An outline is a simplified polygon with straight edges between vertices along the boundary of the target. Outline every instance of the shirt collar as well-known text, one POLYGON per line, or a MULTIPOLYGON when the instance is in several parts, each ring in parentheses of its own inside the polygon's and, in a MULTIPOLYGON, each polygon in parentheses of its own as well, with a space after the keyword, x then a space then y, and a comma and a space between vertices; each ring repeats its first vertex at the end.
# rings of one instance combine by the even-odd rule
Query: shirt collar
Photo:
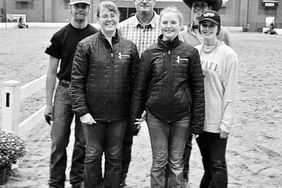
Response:
MULTIPOLYGON (((159 23, 159 16, 154 10, 154 15, 149 24, 145 25, 150 28, 150 27, 155 28, 156 28, 159 23)), ((137 14, 134 15, 134 20, 133 25, 134 23, 135 27, 140 28, 138 27, 142 28, 142 25, 139 21, 137 17, 137 14)))

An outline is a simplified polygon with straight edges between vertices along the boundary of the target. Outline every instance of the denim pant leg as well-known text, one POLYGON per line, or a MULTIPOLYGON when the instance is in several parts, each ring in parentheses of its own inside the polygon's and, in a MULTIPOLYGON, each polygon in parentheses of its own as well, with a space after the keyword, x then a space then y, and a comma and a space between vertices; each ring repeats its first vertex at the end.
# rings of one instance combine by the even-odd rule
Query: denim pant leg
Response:
POLYGON ((59 188, 64 187, 65 179, 65 174, 67 158, 66 148, 69 142, 70 130, 71 123, 73 118, 72 104, 72 100, 68 92, 67 88, 62 86, 58 85, 55 95, 54 104, 54 121, 53 125, 51 129, 51 134, 52 144, 51 148, 50 169, 50 173, 49 186, 59 188))
POLYGON ((96 123, 92 125, 85 124, 82 124, 83 129, 86 143, 85 162, 85 188, 97 188, 102 187, 103 180, 102 177, 102 171, 101 164, 104 147, 105 131, 105 125, 99 122, 96 123))
POLYGON ((77 116, 75 119, 75 138, 73 151, 72 156, 72 162, 70 174, 70 183, 73 185, 81 183, 84 179, 84 169, 85 149, 85 142, 83 130, 80 120, 77 116))
POLYGON ((183 177, 188 180, 189 172, 189 164, 192 148, 192 143, 193 135, 190 133, 185 146, 183 160, 184 158, 184 168, 183 173, 184 173, 183 177))
POLYGON ((225 155, 226 151, 227 139, 221 139, 219 133, 211 133, 205 132, 197 138, 197 142, 199 146, 202 157, 205 173, 202 179, 201 183, 200 188, 226 188, 228 183, 227 170, 225 155))
POLYGON ((122 158, 122 147, 125 131, 127 124, 127 120, 123 120, 121 121, 116 121, 109 123, 106 126, 105 141, 105 163, 104 184, 104 188, 119 188, 121 172, 122 158))
POLYGON ((166 187, 167 179, 167 173, 166 169, 168 162, 168 146, 169 130, 169 126, 168 124, 161 121, 154 116, 150 113, 148 111, 147 116, 147 124, 148 126, 151 143, 153 160, 151 170, 151 187, 154 188, 164 188, 166 187))
POLYGON ((124 141, 123 139, 122 154, 122 164, 121 179, 121 183, 125 181, 128 171, 131 159, 131 154, 133 141, 133 137, 131 133, 130 125, 127 125, 125 132, 124 141))
POLYGON ((171 187, 178 188, 182 187, 183 177, 183 161, 184 149, 187 142, 187 140, 190 134, 189 124, 190 122, 190 117, 186 117, 176 122, 171 123, 169 126, 169 147, 168 165, 169 169, 168 180, 168 185, 166 186, 171 187))

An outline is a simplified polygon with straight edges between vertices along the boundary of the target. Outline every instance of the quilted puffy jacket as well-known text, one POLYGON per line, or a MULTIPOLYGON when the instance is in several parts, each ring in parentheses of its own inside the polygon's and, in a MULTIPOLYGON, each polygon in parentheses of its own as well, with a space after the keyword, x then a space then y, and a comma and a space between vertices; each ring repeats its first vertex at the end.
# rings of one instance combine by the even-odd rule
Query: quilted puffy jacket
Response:
POLYGON ((169 123, 191 115, 191 119, 192 133, 199 134, 203 131, 205 109, 204 86, 204 81, 198 51, 190 45, 185 44, 177 37, 172 41, 162 41, 162 35, 160 35, 158 39, 158 43, 153 45, 143 52, 141 58, 141 65, 137 76, 135 89, 134 89, 131 108, 131 125, 135 128, 133 123, 135 118, 140 118, 142 111, 145 109, 161 120, 169 123))
POLYGON ((107 121, 109 122, 129 118, 130 97, 137 70, 140 64, 140 60, 136 45, 132 42, 118 35, 116 31, 116 36, 112 38, 112 47, 105 37, 101 31, 84 39, 77 46, 73 61, 73 64, 70 89, 73 100, 73 110, 78 116, 82 116, 89 112, 95 120, 107 121))

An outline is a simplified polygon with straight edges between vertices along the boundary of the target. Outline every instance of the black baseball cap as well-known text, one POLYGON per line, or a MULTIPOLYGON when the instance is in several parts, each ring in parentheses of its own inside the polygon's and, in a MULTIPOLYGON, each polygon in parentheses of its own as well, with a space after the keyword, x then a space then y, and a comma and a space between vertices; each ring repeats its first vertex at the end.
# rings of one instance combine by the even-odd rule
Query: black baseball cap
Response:
POLYGON ((217 25, 220 25, 221 21, 220 16, 218 13, 218 12, 211 10, 209 10, 205 12, 200 16, 199 21, 199 23, 202 23, 204 21, 209 21, 217 25))

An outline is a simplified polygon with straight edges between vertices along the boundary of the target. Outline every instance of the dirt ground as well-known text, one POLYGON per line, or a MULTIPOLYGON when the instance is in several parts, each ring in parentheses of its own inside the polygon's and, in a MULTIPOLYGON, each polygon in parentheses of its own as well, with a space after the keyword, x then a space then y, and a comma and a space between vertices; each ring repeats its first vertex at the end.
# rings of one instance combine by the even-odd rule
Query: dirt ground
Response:
MULTIPOLYGON (((281 127, 282 117, 282 55, 281 51, 282 43, 282 35, 267 35, 260 33, 231 32, 231 36, 233 43, 233 47, 238 54, 240 63, 239 70, 239 80, 237 114, 237 120, 228 141, 227 158, 229 177, 229 187, 256 188, 274 188, 282 187, 282 131, 281 127)), ((44 52, 52 35, 59 28, 45 29, 35 29, 31 28, 22 30, 14 29, 0 29, 0 83, 12 79, 21 81, 24 85, 46 73, 48 65, 48 57, 44 52)), ((10 178, 5 187, 10 188, 42 188, 47 187, 49 169, 48 167, 51 143, 50 138, 50 127, 43 121, 25 136, 28 152, 20 163, 15 176, 10 178)), ((150 187, 151 148, 146 125, 144 124, 138 137, 134 137, 133 156, 128 177, 128 183, 130 188, 141 188, 150 187)), ((198 187, 203 171, 199 151, 197 145, 194 141, 190 167, 190 188, 198 187)), ((45 103, 44 92, 40 92, 24 101, 21 109, 22 119, 39 109, 45 103)), ((66 188, 70 183, 66 182, 66 188)))

